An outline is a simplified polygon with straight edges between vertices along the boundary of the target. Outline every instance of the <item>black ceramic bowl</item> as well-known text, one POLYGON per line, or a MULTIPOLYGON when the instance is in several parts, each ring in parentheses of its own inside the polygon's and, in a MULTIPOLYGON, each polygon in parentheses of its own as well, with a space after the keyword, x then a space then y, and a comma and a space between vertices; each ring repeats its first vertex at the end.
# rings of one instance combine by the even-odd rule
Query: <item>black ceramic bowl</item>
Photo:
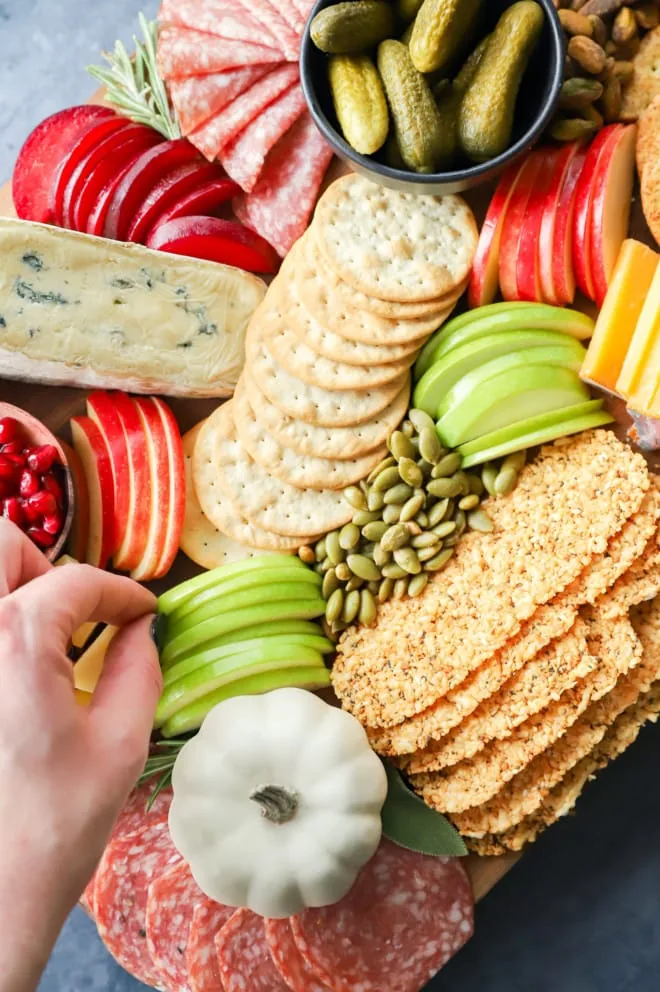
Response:
MULTIPOLYGON (((541 137, 551 118, 557 102, 563 78, 565 50, 563 34, 552 0, 536 0, 544 9, 546 18, 542 36, 523 79, 518 96, 512 141, 507 151, 483 164, 474 165, 466 161, 464 167, 445 172, 424 175, 393 168, 386 164, 381 151, 374 156, 365 156, 356 152, 342 137, 333 108, 327 76, 327 56, 316 48, 310 37, 309 27, 314 15, 339 0, 317 0, 304 32, 300 66, 303 91, 315 122, 337 154, 357 172, 378 183, 402 191, 423 194, 445 194, 463 191, 494 178, 507 166, 525 154, 541 137)), ((490 32, 505 9, 511 5, 514 0, 486 0, 481 38, 490 32)))

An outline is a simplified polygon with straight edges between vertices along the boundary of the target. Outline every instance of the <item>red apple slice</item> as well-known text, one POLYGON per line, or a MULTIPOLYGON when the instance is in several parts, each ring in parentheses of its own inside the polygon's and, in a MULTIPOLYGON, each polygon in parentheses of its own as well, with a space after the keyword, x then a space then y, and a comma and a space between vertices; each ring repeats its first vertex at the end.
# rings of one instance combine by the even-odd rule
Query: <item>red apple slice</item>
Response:
POLYGON ((615 139, 622 126, 615 124, 603 128, 597 135, 589 147, 582 171, 577 184, 572 236, 573 263, 577 286, 589 299, 595 300, 595 288, 592 276, 591 251, 591 217, 594 185, 600 171, 600 158, 610 142, 615 139))
POLYGON ((270 273, 275 272, 279 264, 279 256, 265 239, 236 222, 207 217, 192 216, 179 218, 156 226, 147 242, 148 247, 168 252, 222 263, 253 272, 270 273))
POLYGON ((524 164, 517 161, 505 171, 494 193, 487 211, 481 231, 470 277, 468 292, 468 303, 470 308, 477 308, 491 303, 495 300, 498 290, 498 273, 501 238, 509 203, 524 164))
POLYGON ((110 203, 104 227, 104 236, 118 240, 126 240, 126 236, 136 213, 154 186, 165 176, 178 166, 195 161, 202 162, 202 157, 187 139, 162 142, 142 154, 126 173, 117 187, 110 203))
POLYGON ((138 209, 130 225, 126 239, 131 242, 144 243, 147 235, 165 209, 182 197, 210 180, 220 178, 222 174, 217 164, 205 162, 191 162, 178 167, 161 179, 148 194, 138 209))
POLYGON ((599 158, 598 169, 592 193, 591 224, 591 272, 597 304, 602 307, 623 242, 627 236, 634 182, 637 133, 637 125, 628 125, 619 130, 607 144, 599 158))
POLYGON ((220 177, 210 181, 182 197, 170 206, 159 215, 147 236, 148 241, 157 225, 161 225, 178 218, 192 215, 203 216, 214 216, 219 209, 241 191, 237 183, 226 177, 220 177))
POLYGON ((60 225, 64 225, 64 204, 65 192, 74 173, 81 162, 110 136, 130 126, 129 122, 124 118, 117 116, 105 119, 101 119, 80 136, 62 162, 52 189, 51 202, 51 207, 56 223, 60 225))
POLYGON ((81 134, 100 120, 116 116, 111 108, 95 105, 84 105, 67 108, 52 115, 40 123, 28 136, 19 153, 12 176, 12 195, 18 218, 45 223, 53 223, 54 219, 51 207, 52 190, 57 171, 70 148, 81 134))
POLYGON ((126 568, 121 555, 129 529, 131 504, 129 452, 123 425, 111 396, 105 392, 94 392, 87 399, 87 413, 102 433, 110 454, 114 491, 114 507, 116 546, 114 557, 114 565, 120 569, 126 568))
POLYGON ((93 421, 87 417, 73 417, 70 422, 74 447, 81 461, 87 484, 90 518, 89 539, 84 559, 88 563, 99 568, 105 568, 114 550, 115 540, 114 517, 114 488, 110 454, 102 433, 93 421))
POLYGON ((76 450, 64 441, 59 441, 64 450, 71 475, 74 493, 74 511, 72 523, 67 542, 68 553, 77 561, 85 561, 89 542, 90 523, 89 496, 86 479, 82 463, 76 450))
POLYGON ((155 400, 150 397, 140 397, 132 399, 141 421, 146 443, 147 461, 150 477, 151 511, 146 534, 146 545, 141 559, 131 572, 131 577, 138 581, 149 581, 157 576, 160 565, 164 558, 170 512, 170 460, 168 441, 163 421, 155 400))
POLYGON ((575 295, 575 280, 572 255, 572 229, 577 185, 586 156, 586 149, 581 143, 575 142, 562 147, 559 152, 557 168, 552 178, 542 219, 539 240, 539 263, 543 294, 547 303, 555 305, 565 305, 573 302, 575 295))
POLYGON ((518 301, 517 265, 520 237, 529 200, 538 181, 545 159, 543 152, 535 151, 529 154, 522 167, 516 185, 509 202, 502 231, 499 264, 499 276, 500 286, 504 299, 508 301, 518 301))
POLYGON ((540 254, 539 241, 542 219, 553 177, 558 167, 560 149, 553 147, 539 149, 537 153, 541 159, 540 171, 528 200, 519 238, 516 268, 516 278, 518 299, 529 302, 544 302, 544 297, 540 266, 540 254))
POLYGON ((160 416, 165 434, 168 452, 169 506, 169 510, 163 550, 153 578, 161 578, 168 573, 178 553, 184 521, 186 502, 185 462, 181 434, 176 420, 170 408, 160 399, 154 398, 154 402, 160 416))
POLYGON ((120 536, 114 558, 114 563, 116 567, 126 571, 136 568, 144 556, 147 545, 153 502, 152 480, 144 426, 133 399, 125 393, 113 392, 109 397, 122 428, 128 457, 127 473, 123 480, 123 486, 128 494, 129 509, 125 530, 120 536))

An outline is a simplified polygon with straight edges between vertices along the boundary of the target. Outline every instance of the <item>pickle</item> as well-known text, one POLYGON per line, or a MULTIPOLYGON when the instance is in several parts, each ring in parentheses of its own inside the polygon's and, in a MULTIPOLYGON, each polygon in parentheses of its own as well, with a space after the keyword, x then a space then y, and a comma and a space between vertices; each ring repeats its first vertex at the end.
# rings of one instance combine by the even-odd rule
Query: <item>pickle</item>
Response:
POLYGON ((522 78, 541 33, 545 16, 543 10, 535 0, 520 0, 506 10, 500 19, 490 39, 474 77, 463 97, 459 111, 458 130, 461 147, 467 156, 475 162, 484 162, 504 152, 510 143, 512 134, 516 101, 522 78))
POLYGON ((392 130, 387 140, 385 146, 385 158, 386 164, 392 168, 400 170, 405 170, 406 166, 403 160, 395 134, 392 130))
POLYGON ((443 127, 441 117, 429 86, 422 74, 415 69, 408 48, 399 41, 389 40, 381 43, 378 50, 378 65, 391 111, 396 139, 403 161, 408 168, 419 173, 430 173, 447 165, 452 159, 453 143, 443 127))
POLYGON ((329 59, 329 81, 335 112, 346 141, 360 154, 369 155, 379 150, 387 139, 389 128, 389 116, 384 90, 378 71, 370 58, 364 55, 335 55, 329 59))
POLYGON ((453 87, 455 92, 461 95, 468 89, 474 78, 483 58, 491 36, 487 35, 476 47, 468 57, 453 81, 453 87))
POLYGON ((397 13, 401 22, 404 24, 409 24, 414 20, 422 5, 423 0, 397 0, 396 7, 397 13))
POLYGON ((482 7, 482 0, 424 0, 415 20, 409 47, 413 63, 418 70, 425 73, 441 69, 448 65, 460 52, 475 26, 482 7))
POLYGON ((327 7, 315 16, 310 27, 310 35, 317 48, 328 54, 355 54, 367 51, 395 33, 395 19, 392 7, 386 0, 351 0, 327 7))

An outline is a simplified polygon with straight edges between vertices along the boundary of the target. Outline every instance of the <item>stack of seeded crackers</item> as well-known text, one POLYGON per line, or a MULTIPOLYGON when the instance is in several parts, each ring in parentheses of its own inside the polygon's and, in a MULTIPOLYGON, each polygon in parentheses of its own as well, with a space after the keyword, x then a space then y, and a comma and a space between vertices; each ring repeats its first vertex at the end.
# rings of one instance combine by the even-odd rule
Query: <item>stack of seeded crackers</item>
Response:
MULTIPOLYGON (((185 443, 189 454, 192 448, 192 479, 201 514, 219 533, 254 549, 292 551, 349 522, 354 510, 344 499, 342 489, 365 478, 387 453, 386 440, 406 414, 410 392, 410 368, 426 339, 446 320, 465 288, 477 243, 477 228, 470 209, 460 197, 420 197, 383 189, 353 174, 334 182, 321 199, 312 226, 295 246, 250 322, 246 344, 246 364, 232 401, 219 408, 185 443)), ((209 559, 191 547, 191 557, 208 567, 209 559)), ((188 554, 190 528, 185 526, 182 544, 188 554)), ((204 551, 218 542, 210 530, 204 551)), ((198 518, 193 520, 195 535, 200 533, 198 518)))
POLYGON ((587 780, 633 741, 642 725, 660 711, 660 487, 643 458, 618 440, 611 431, 596 430, 546 446, 521 475, 518 486, 510 496, 487 502, 496 529, 490 535, 470 534, 461 541, 452 560, 417 599, 393 600, 381 606, 375 628, 351 628, 341 636, 332 684, 343 705, 364 724, 374 749, 397 762, 418 794, 432 807, 448 815, 472 849, 485 855, 520 849, 572 808, 587 780))

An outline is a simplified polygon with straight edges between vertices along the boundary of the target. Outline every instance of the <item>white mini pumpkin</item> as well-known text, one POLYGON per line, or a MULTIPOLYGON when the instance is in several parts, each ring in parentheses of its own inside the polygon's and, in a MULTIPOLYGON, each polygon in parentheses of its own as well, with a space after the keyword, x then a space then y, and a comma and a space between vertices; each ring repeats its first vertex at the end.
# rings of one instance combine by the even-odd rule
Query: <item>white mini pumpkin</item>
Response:
POLYGON ((246 907, 265 917, 284 918, 307 908, 335 904, 348 892, 360 868, 375 854, 381 835, 381 811, 387 792, 387 778, 381 762, 370 748, 363 728, 352 716, 304 690, 287 688, 256 696, 235 697, 221 703, 210 712, 198 734, 182 747, 173 771, 173 797, 169 819, 173 840, 202 890, 213 899, 229 906, 246 907))

